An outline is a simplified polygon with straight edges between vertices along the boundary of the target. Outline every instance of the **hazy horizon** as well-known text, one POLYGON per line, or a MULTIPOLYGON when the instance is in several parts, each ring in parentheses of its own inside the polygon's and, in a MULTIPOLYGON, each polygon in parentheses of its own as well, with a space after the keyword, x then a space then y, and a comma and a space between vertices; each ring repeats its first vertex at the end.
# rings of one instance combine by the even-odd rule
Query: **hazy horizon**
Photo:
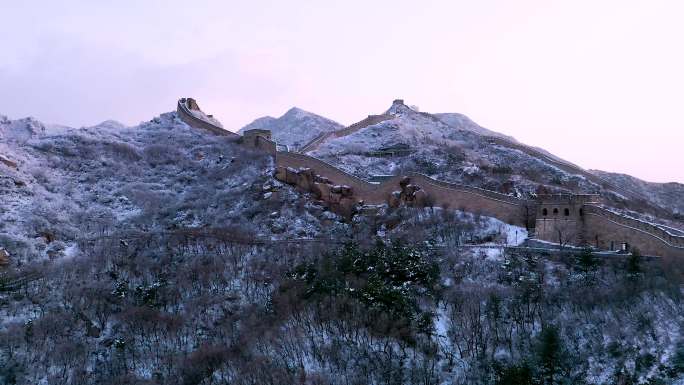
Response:
POLYGON ((673 1, 654 1, 647 4, 635 1, 578 2, 528 1, 512 3, 501 1, 424 3, 388 1, 328 4, 306 1, 249 3, 208 1, 194 2, 190 9, 181 1, 119 2, 112 4, 98 4, 77 0, 40 5, 11 3, 0 6, 5 19, 0 31, 6 36, 0 61, 0 113, 15 119, 31 115, 45 122, 75 126, 89 126, 111 118, 132 126, 174 108, 177 97, 193 96, 207 113, 213 114, 233 132, 262 115, 279 116, 293 105, 347 125, 388 108, 395 97, 428 112, 456 112, 465 114, 482 126, 515 137, 521 142, 543 148, 584 168, 625 173, 653 182, 684 182, 681 151, 684 117, 678 111, 684 90, 684 55, 676 49, 684 28, 679 21, 684 5, 673 1))

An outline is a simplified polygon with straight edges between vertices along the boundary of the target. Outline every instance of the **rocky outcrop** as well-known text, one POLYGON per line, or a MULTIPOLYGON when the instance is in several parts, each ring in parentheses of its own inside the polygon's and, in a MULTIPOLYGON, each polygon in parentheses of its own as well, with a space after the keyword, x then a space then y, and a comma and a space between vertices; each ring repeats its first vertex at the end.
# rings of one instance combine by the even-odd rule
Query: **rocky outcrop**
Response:
MULTIPOLYGON (((329 205, 332 210, 344 216, 348 217, 356 213, 365 202, 362 198, 363 194, 359 194, 353 186, 335 184, 329 179, 318 174, 311 168, 304 167, 300 168, 286 167, 277 167, 275 177, 279 180, 291 185, 295 186, 301 190, 312 194, 314 198, 329 205)), ((394 207, 406 206, 411 207, 424 207, 430 205, 429 193, 417 185, 411 183, 410 177, 404 177, 399 182, 400 190, 392 192, 387 198, 389 206, 394 207)))
POLYGON ((9 167, 17 169, 17 163, 9 159, 2 155, 0 155, 0 163, 1 163, 9 167))
POLYGON ((315 173, 313 169, 309 168, 305 168, 277 167, 275 175, 276 179, 297 187, 301 190, 312 194, 314 198, 327 204, 331 210, 339 214, 348 218, 355 214, 363 203, 355 197, 353 188, 346 185, 335 185, 330 180, 315 173))
POLYGON ((398 207, 402 206, 415 207, 424 207, 429 205, 429 197, 426 191, 419 186, 411 183, 411 179, 408 177, 404 177, 398 182, 401 190, 392 192, 388 202, 390 207, 398 207))
POLYGON ((10 254, 4 248, 0 248, 0 267, 9 265, 10 261, 10 254))

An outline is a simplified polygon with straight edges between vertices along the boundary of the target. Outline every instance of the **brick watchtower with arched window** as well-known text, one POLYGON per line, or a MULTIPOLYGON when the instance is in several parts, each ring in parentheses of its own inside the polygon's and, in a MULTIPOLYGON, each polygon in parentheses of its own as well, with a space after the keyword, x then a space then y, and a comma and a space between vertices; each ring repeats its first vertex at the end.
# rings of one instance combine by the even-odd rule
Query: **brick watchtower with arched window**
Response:
POLYGON ((546 194, 538 196, 538 202, 535 227, 535 238, 561 244, 573 244, 578 245, 585 244, 584 233, 584 213, 583 206, 588 203, 600 203, 600 196, 596 194, 546 194))

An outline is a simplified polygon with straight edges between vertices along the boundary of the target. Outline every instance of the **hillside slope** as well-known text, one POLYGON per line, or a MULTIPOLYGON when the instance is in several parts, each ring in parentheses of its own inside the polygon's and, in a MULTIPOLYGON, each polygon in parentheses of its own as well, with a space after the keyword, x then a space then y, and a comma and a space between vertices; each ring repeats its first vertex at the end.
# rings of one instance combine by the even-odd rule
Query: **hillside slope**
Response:
POLYGON ((490 130, 479 125, 463 114, 457 113, 437 113, 433 115, 448 125, 458 129, 471 131, 481 135, 499 137, 513 141, 517 141, 513 137, 497 132, 490 130))
POLYGON ((111 121, 93 127, 78 129, 64 128, 60 134, 46 134, 43 124, 33 119, 3 120, 0 124, 0 155, 11 163, 0 162, 0 246, 12 251, 13 262, 78 254, 77 243, 84 238, 94 238, 125 229, 129 231, 159 232, 190 228, 232 228, 238 233, 270 238, 319 236, 324 229, 348 232, 333 214, 315 207, 302 196, 272 180, 273 165, 271 158, 244 148, 228 139, 189 127, 176 118, 174 113, 167 113, 147 123, 128 128, 111 121))
POLYGON ((674 182, 666 183, 660 183, 648 182, 632 176, 625 174, 607 172, 599 170, 590 170, 594 173, 616 184, 627 186, 632 190, 637 191, 649 199, 663 207, 671 207, 675 213, 684 219, 684 184, 674 182))

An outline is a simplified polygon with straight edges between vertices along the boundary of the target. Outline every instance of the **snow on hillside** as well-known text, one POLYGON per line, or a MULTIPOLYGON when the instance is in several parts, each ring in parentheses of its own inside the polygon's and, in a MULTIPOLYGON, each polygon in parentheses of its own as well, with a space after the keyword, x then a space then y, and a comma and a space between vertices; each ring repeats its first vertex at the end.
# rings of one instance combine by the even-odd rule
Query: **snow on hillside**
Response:
MULTIPOLYGON (((322 232, 321 221, 336 217, 311 203, 288 187, 283 186, 272 180, 272 159, 238 145, 223 137, 218 137, 190 127, 175 117, 175 113, 167 113, 146 123, 128 128, 111 120, 89 128, 67 130, 58 134, 45 134, 41 123, 33 119, 10 120, 5 118, 0 125, 0 155, 17 164, 16 168, 0 161, 0 246, 10 250, 14 260, 29 261, 36 258, 56 258, 73 252, 77 239, 103 236, 115 230, 161 231, 191 227, 236 228, 247 234, 265 237, 315 237, 322 232)), ((325 229, 345 232, 345 226, 335 221, 325 229)))
POLYGON ((342 129, 343 125, 323 117, 294 107, 278 118, 274 118, 270 116, 259 118, 241 129, 239 132, 252 129, 261 129, 270 130, 277 143, 286 145, 293 149, 297 149, 316 137, 323 133, 342 129))
POLYGON ((323 159, 361 177, 396 174, 407 170, 422 173, 438 179, 459 183, 465 183, 516 195, 534 193, 539 184, 557 186, 559 191, 596 191, 598 187, 581 176, 565 172, 539 158, 533 157, 517 149, 489 143, 488 137, 476 131, 465 117, 456 125, 457 115, 451 115, 451 125, 431 114, 416 111, 400 103, 395 103, 388 111, 394 118, 364 128, 345 137, 332 138, 322 144, 312 155, 323 159), (386 150, 402 146, 409 149, 398 156, 386 150))
POLYGON ((106 120, 94 126, 88 128, 99 130, 115 131, 119 131, 123 130, 127 128, 127 126, 120 122, 113 120, 106 120))
POLYGON ((445 146, 464 145, 468 139, 474 137, 471 133, 463 129, 453 127, 430 115, 418 112, 401 103, 394 103, 386 113, 394 116, 394 118, 363 128, 347 136, 338 138, 332 138, 321 145, 318 150, 313 152, 314 156, 328 156, 336 154, 365 154, 372 151, 399 145, 406 145, 416 148, 425 148, 437 146, 445 146))
MULTIPOLYGON (((405 105, 400 101, 395 101, 386 113, 393 115, 392 119, 365 127, 344 137, 331 137, 309 154, 363 178, 371 178, 375 175, 393 175, 405 172, 419 172, 440 180, 472 185, 511 195, 532 197, 541 192, 603 193, 609 204, 635 212, 642 213, 643 218, 653 221, 660 216, 663 224, 680 228, 684 227, 677 215, 682 212, 680 202, 684 202, 684 195, 676 188, 663 188, 659 199, 642 189, 628 188, 636 196, 651 197, 655 199, 627 198, 618 190, 614 191, 587 178, 579 168, 574 172, 557 167, 558 162, 572 167, 572 162, 565 161, 542 149, 534 148, 538 154, 518 148, 521 144, 514 139, 482 128, 462 114, 431 114, 417 111, 405 105), (492 136, 506 139, 512 143, 492 141, 492 136)), ((617 186, 627 187, 620 180, 608 178, 617 186)))
MULTIPOLYGON (((6 116, 0 114, 0 140, 4 142, 24 142, 28 139, 41 136, 62 134, 71 131, 77 130, 77 129, 66 125, 42 122, 32 117, 29 117, 15 120, 11 120, 6 116)), ((83 127, 83 129, 87 129, 105 131, 119 131, 128 127, 124 124, 114 120, 107 120, 93 126, 83 127)))
POLYGON ((616 184, 624 185, 631 190, 636 191, 645 196, 650 200, 655 202, 664 207, 671 207, 680 218, 684 219, 684 184, 674 182, 666 183, 660 183, 648 182, 626 174, 613 173, 597 170, 590 170, 594 173, 616 184))
POLYGON ((21 143, 26 141, 36 135, 40 135, 46 133, 46 126, 40 122, 31 117, 15 120, 11 120, 4 115, 0 115, 0 137, 3 141, 12 142, 17 142, 21 143))
MULTIPOLYGON (((29 261, 38 258, 58 258, 79 253, 75 246, 79 239, 98 237, 121 229, 151 232, 182 228, 234 228, 241 233, 278 239, 324 236, 332 231, 338 234, 351 234, 351 225, 342 223, 341 218, 291 188, 272 179, 273 159, 240 146, 228 140, 188 126, 170 112, 138 126, 128 127, 114 121, 107 121, 95 126, 78 129, 62 127, 54 133, 35 119, 1 120, 0 155, 18 166, 0 162, 0 246, 12 251, 15 260, 29 261)), ((311 115, 300 110, 290 110, 285 121, 308 122, 311 115)), ((473 227, 489 237, 506 231, 483 224, 473 227)), ((417 133, 421 127, 428 131, 429 126, 420 114, 415 116, 419 129, 409 126, 404 127, 417 133)), ((368 233, 375 234, 377 230, 370 228, 368 233)))
MULTIPOLYGON (((0 164, 0 247, 10 251, 14 269, 38 267, 35 280, 18 289, 3 287, 0 312, 0 367, 0 383, 174 383, 231 382, 268 383, 374 383, 412 383, 452 384, 474 382, 520 383, 520 376, 541 376, 550 365, 568 384, 671 383, 684 375, 684 314, 679 276, 673 261, 617 259, 607 263, 589 258, 504 250, 500 246, 521 244, 527 231, 478 214, 438 208, 376 206, 377 214, 357 215, 348 223, 296 190, 273 180, 273 159, 223 138, 185 125, 171 112, 136 127, 125 127, 113 122, 53 134, 35 119, 0 122, 0 154, 18 165, 0 164), (198 237, 175 243, 164 242, 166 233, 185 228, 223 230, 223 234, 267 237, 274 239, 333 237, 339 241, 375 236, 406 242, 412 248, 379 246, 369 250, 306 242, 248 247, 198 237), (79 250, 81 244, 109 236, 112 241, 79 250), (144 239, 123 239, 132 230, 151 236, 144 239)), ((396 104, 390 111, 396 117, 325 144, 317 153, 358 174, 408 169, 516 193, 557 177, 559 190, 592 186, 518 150, 491 144, 478 133, 449 125, 431 116, 396 104), (403 156, 368 154, 396 144, 407 144, 413 153, 403 156)))
POLYGON ((496 132, 480 126, 464 115, 459 113, 437 113, 433 115, 441 120, 445 123, 455 128, 471 131, 478 134, 486 136, 491 136, 503 138, 514 142, 518 142, 513 137, 496 132))

